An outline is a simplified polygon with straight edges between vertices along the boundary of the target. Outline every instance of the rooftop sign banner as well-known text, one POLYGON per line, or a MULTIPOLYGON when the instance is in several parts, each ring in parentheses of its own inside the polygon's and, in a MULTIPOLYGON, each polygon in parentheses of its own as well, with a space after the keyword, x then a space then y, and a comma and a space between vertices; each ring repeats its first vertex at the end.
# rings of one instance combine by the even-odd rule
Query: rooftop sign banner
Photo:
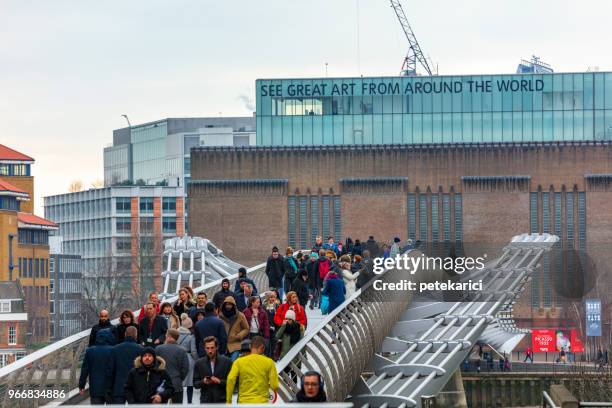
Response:
POLYGON ((491 80, 437 80, 433 79, 421 80, 412 80, 406 82, 399 80, 382 80, 378 81, 367 79, 357 82, 334 83, 331 81, 315 80, 310 84, 259 84, 262 97, 277 97, 300 98, 338 96, 384 96, 426 94, 459 94, 464 92, 475 93, 510 92, 538 92, 544 90, 544 81, 540 79, 504 79, 491 80))

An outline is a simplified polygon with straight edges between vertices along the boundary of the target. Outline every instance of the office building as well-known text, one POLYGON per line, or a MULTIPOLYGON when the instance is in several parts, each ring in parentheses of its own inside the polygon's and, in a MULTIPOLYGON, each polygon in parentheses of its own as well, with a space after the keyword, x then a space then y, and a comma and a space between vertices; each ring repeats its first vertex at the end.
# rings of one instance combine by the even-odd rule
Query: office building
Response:
POLYGON ((264 79, 256 81, 257 127, 257 146, 273 146, 383 144, 475 143, 585 141, 612 140, 612 73, 600 72, 550 74, 394 77, 264 79))
POLYGON ((184 189, 179 187, 149 186, 116 186, 44 197, 45 215, 56 222, 60 228, 57 234, 63 237, 62 251, 66 254, 79 255, 83 261, 83 273, 86 278, 105 276, 121 278, 123 290, 131 295, 143 293, 149 290, 160 289, 162 250, 162 239, 184 234, 184 189))
POLYGON ((55 342, 83 330, 82 324, 83 286, 83 264, 81 256, 62 253, 62 236, 51 236, 50 241, 50 256, 49 263, 50 285, 50 313, 51 317, 50 336, 55 342))

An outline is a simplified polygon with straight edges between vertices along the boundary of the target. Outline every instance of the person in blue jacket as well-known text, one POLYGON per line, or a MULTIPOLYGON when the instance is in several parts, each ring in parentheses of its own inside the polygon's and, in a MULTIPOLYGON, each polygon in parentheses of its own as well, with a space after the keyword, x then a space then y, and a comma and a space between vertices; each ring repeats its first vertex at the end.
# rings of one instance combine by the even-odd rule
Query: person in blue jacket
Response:
POLYGON ((82 365, 79 382, 79 389, 81 394, 84 394, 85 385, 89 380, 89 387, 90 401, 91 405, 102 405, 107 402, 107 398, 110 388, 110 382, 107 373, 112 347, 115 341, 114 335, 110 329, 103 329, 98 331, 95 340, 95 345, 87 348, 82 365))
POLYGON ((204 339, 210 336, 217 338, 218 342, 218 349, 220 354, 225 354, 227 345, 227 333, 223 321, 218 317, 213 303, 207 303, 205 307, 205 317, 196 323, 194 330, 198 355, 201 357, 207 356, 204 347, 204 339))
POLYGON ((127 380, 128 375, 131 369, 134 368, 134 360, 142 354, 145 349, 137 343, 137 337, 138 335, 136 327, 130 326, 125 331, 125 340, 112 348, 107 375, 110 382, 112 401, 113 404, 125 404, 124 386, 127 380))
POLYGON ((336 308, 343 303, 345 299, 346 289, 343 279, 339 276, 334 268, 330 270, 326 277, 324 281, 322 293, 323 295, 327 295, 329 299, 329 314, 336 308))

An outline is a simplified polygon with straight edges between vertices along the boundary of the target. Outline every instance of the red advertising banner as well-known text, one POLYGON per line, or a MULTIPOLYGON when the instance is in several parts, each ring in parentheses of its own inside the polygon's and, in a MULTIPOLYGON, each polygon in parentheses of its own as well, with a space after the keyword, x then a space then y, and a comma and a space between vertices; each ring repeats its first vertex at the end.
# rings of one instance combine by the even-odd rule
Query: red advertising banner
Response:
POLYGON ((533 352, 556 352, 556 330, 550 329, 542 329, 540 330, 532 330, 532 346, 533 352))
POLYGON ((577 330, 573 329, 571 331, 571 351, 574 352, 584 352, 584 345, 580 338, 579 337, 577 330))
POLYGON ((541 329, 537 330, 532 330, 532 346, 533 352, 559 352, 563 349, 567 352, 584 352, 584 345, 578 334, 577 330, 573 329, 566 330, 556 329, 541 329))

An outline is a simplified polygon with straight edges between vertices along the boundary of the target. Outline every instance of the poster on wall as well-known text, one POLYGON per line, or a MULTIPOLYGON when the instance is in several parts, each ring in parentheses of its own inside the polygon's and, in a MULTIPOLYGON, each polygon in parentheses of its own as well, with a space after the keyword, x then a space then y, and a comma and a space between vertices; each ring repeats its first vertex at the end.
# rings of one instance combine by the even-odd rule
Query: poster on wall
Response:
POLYGON ((532 330, 532 346, 533 352, 556 352, 556 331, 551 329, 541 329, 539 330, 532 330))
POLYGON ((601 303, 600 299, 588 299, 585 301, 586 321, 586 335, 590 337, 596 337, 602 335, 601 324, 601 303))
POLYGON ((571 336, 571 351, 574 352, 584 352, 584 345, 578 334, 578 331, 574 329, 570 330, 571 336))
POLYGON ((563 350, 567 352, 571 351, 571 330, 560 330, 560 329, 556 331, 556 351, 561 352, 559 351, 563 350))

